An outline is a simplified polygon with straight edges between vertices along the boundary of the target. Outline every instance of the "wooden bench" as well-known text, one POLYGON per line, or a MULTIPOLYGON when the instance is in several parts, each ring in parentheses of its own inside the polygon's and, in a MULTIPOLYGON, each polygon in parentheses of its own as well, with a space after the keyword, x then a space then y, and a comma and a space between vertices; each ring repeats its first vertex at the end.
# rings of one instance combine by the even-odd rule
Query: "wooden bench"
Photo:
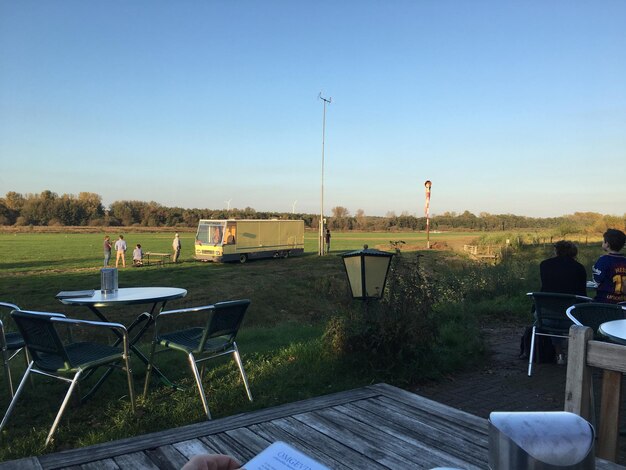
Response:
POLYGON ((592 384, 591 367, 603 369, 600 416, 597 428, 598 437, 596 451, 598 457, 617 462, 622 375, 626 370, 626 346, 593 340, 593 330, 588 327, 573 325, 570 329, 569 335, 568 358, 565 398, 565 410, 575 413, 591 422, 591 402, 592 384))
POLYGON ((154 264, 160 266, 162 266, 170 261, 171 257, 171 253, 144 252, 143 265, 149 265, 154 264))

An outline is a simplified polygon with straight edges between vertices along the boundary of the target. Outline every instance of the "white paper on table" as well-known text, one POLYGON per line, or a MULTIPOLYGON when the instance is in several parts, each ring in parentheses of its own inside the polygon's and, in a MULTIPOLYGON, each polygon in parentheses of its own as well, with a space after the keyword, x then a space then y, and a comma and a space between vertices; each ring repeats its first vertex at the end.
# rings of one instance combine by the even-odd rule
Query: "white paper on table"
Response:
POLYGON ((244 470, 330 470, 329 468, 321 464, 282 441, 277 441, 269 446, 242 467, 244 470))

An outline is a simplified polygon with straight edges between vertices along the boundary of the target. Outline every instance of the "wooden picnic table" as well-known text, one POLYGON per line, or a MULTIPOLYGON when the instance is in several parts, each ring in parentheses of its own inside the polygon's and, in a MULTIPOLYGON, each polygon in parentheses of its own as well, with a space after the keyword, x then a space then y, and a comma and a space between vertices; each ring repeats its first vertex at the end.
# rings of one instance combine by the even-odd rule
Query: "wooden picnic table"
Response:
MULTIPOLYGON (((488 464, 488 422, 484 419, 386 384, 379 384, 274 407, 131 438, 0 464, 0 468, 43 469, 72 468, 141 469, 180 468, 191 456, 202 453, 226 453, 245 463, 275 441, 284 441, 332 469, 429 469, 440 466, 467 469, 486 469, 488 464)), ((597 469, 625 468, 597 459, 597 469)))
POLYGON ((146 265, 156 264, 162 266, 169 261, 172 255, 169 253, 145 252, 143 259, 143 264, 146 265), (151 262, 151 256, 154 259, 151 262))

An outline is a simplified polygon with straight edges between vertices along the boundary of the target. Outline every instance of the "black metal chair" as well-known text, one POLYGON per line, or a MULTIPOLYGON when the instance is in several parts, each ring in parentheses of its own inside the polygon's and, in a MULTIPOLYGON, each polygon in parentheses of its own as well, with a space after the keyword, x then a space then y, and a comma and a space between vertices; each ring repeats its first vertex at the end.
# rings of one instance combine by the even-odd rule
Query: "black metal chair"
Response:
POLYGON ((144 397, 147 393, 155 354, 171 350, 178 351, 187 355, 207 418, 211 419, 210 413, 202 382, 203 363, 202 372, 198 371, 197 364, 222 355, 232 354, 238 366, 249 400, 253 400, 248 381, 235 339, 250 303, 249 299, 216 303, 212 305, 161 312, 156 319, 155 328, 155 335, 152 345, 144 388, 144 397), (188 328, 184 330, 165 333, 161 333, 162 321, 170 315, 184 315, 189 316, 195 314, 202 322, 202 326, 188 328), (166 348, 156 352, 156 345, 166 348))
MULTIPOLYGON (((5 376, 10 397, 14 397, 14 392, 10 367, 10 361, 14 358, 24 349, 26 364, 28 367, 29 359, 28 354, 24 347, 25 344, 21 334, 16 331, 7 331, 6 318, 0 318, 0 348, 2 352, 2 357, 5 376)), ((5 311, 9 312, 15 310, 19 310, 18 306, 14 304, 5 302, 0 302, 0 308, 5 311)))
POLYGON ((567 317, 566 312, 567 308, 575 304, 592 302, 592 298, 577 295, 545 292, 531 292, 526 295, 533 298, 535 311, 535 320, 532 331, 528 371, 528 376, 532 376, 532 367, 536 336, 546 336, 567 339, 572 321, 567 317))
POLYGON ((598 328, 602 323, 614 320, 618 320, 626 318, 626 305, 592 302, 582 304, 574 305, 568 308, 566 312, 567 316, 576 324, 582 326, 587 326, 593 329, 596 339, 605 339, 602 337, 598 337, 598 328))
POLYGON ((129 341, 126 328, 121 324, 70 319, 61 314, 15 310, 11 314, 23 337, 27 349, 32 358, 13 398, 0 424, 0 431, 4 428, 24 388, 26 382, 31 372, 71 383, 46 439, 45 446, 49 443, 58 425, 73 392, 84 372, 103 366, 113 367, 123 363, 122 368, 126 370, 132 411, 134 414, 134 390, 129 353, 129 341), (122 347, 93 342, 64 342, 57 330, 57 326, 73 326, 115 330, 122 336, 122 347))

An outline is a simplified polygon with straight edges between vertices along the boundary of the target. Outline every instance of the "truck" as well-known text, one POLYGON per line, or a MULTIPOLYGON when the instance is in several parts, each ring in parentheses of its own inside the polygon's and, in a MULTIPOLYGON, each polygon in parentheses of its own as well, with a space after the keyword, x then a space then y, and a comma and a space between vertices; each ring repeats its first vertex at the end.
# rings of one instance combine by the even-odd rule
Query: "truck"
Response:
POLYGON ((200 219, 195 240, 195 258, 201 261, 224 262, 237 262, 244 263, 248 260, 266 258, 286 258, 293 255, 298 255, 304 253, 304 220, 278 220, 274 219, 266 220, 238 220, 234 219, 218 220, 200 219))

